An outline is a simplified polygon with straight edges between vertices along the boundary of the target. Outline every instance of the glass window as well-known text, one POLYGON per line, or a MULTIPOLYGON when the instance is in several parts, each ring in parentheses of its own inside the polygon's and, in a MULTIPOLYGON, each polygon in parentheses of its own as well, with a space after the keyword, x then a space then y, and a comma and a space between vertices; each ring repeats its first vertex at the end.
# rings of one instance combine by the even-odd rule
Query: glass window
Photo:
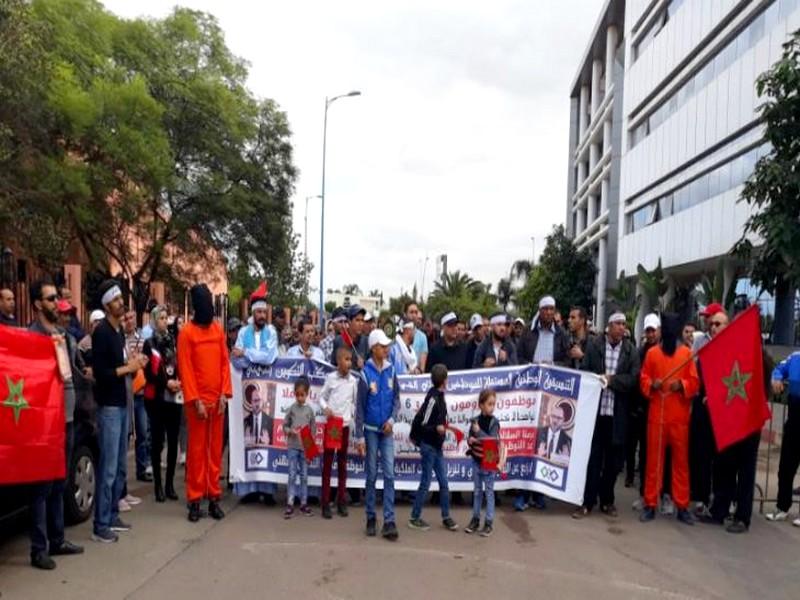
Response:
POLYGON ((684 187, 677 189, 674 193, 674 212, 677 213, 687 209, 689 206, 689 194, 687 189, 684 185, 684 187))
POLYGON ((764 36, 765 30, 765 15, 763 12, 750 24, 750 39, 754 42, 756 42, 751 45, 755 45, 764 36))
POLYGON ((659 208, 659 212, 662 219, 669 217, 673 214, 673 194, 669 194, 666 196, 661 198, 658 202, 659 208))
POLYGON ((736 50, 736 56, 739 57, 743 56, 749 49, 749 36, 746 29, 739 33, 737 37, 735 42, 736 50))
POLYGON ((719 173, 718 168, 708 173, 708 197, 712 198, 718 195, 721 191, 719 185, 719 173))
POLYGON ((723 193, 731 188, 731 170, 730 163, 725 163, 718 168, 719 176, 719 187, 720 193, 723 193))

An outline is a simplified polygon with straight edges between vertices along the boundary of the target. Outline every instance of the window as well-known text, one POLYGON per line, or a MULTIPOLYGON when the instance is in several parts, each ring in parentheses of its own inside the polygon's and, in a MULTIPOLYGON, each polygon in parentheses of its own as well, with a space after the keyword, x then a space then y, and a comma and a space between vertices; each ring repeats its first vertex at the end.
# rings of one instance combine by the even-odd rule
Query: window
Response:
POLYGON ((685 0, 670 0, 667 3, 656 16, 652 18, 646 27, 645 31, 633 47, 633 61, 635 62, 658 35, 665 26, 669 20, 673 18, 685 0))

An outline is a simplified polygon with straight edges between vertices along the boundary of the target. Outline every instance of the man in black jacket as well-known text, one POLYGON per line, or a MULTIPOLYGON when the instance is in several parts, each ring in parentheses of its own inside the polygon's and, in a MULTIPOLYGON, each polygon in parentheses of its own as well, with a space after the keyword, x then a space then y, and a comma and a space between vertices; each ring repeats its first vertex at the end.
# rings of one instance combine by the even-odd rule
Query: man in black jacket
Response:
MULTIPOLYGON (((458 334, 458 316, 453 312, 449 312, 442 317, 440 322, 442 335, 441 339, 432 346, 429 353, 426 365, 427 372, 431 372, 433 366, 437 364, 444 364, 449 371, 463 370, 468 368, 466 362, 467 348, 465 344, 458 342, 457 338, 458 334)), ((469 367, 473 367, 470 363, 469 367)))
POLYGON ((638 353, 632 343, 625 336, 626 316, 622 313, 616 312, 609 317, 606 334, 589 343, 582 365, 583 370, 595 373, 605 379, 606 385, 601 394, 592 442, 592 446, 588 465, 583 505, 573 513, 573 518, 582 518, 588 515, 594 507, 599 497, 601 511, 612 517, 617 517, 617 510, 615 506, 614 487, 620 468, 626 436, 628 398, 638 390, 640 365, 638 353))
POLYGON ((585 354, 587 345, 594 336, 588 329, 587 321, 588 317, 586 309, 580 306, 574 306, 570 308, 568 319, 569 344, 568 359, 568 366, 574 369, 580 369, 581 364, 585 354))
POLYGON ((509 329, 508 316, 504 313, 496 313, 490 318, 491 332, 476 350, 473 361, 472 368, 487 368, 518 365, 518 361, 516 348, 508 338, 509 329))
POLYGON ((520 364, 535 363, 554 364, 564 366, 569 366, 569 341, 566 332, 555 323, 555 299, 551 296, 545 296, 540 300, 538 314, 533 318, 530 330, 525 333, 518 344, 518 355, 520 364))

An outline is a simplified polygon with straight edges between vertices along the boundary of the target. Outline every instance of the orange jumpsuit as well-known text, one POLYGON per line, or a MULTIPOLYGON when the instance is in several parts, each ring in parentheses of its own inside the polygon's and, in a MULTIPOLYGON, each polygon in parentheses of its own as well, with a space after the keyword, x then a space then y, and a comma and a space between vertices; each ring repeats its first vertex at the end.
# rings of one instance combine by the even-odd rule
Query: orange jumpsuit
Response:
POLYGON ((653 347, 648 352, 641 370, 640 381, 641 392, 649 399, 647 435, 647 461, 645 478, 644 505, 655 509, 661 492, 665 449, 670 446, 672 459, 672 489, 674 504, 680 509, 687 509, 689 505, 689 480, 688 451, 691 399, 699 391, 699 379, 694 361, 688 348, 679 345, 672 357, 665 355, 660 346, 653 347), (675 393, 669 391, 670 384, 679 379, 683 385, 683 391, 675 393), (651 390, 652 382, 658 379, 662 380, 662 388, 657 391, 651 390), (682 363, 686 363, 681 369, 664 382, 665 377, 682 363))
POLYGON ((232 397, 232 390, 229 360, 225 334, 220 324, 215 321, 204 327, 189 321, 181 330, 178 336, 177 356, 180 379, 185 400, 185 412, 187 427, 186 494, 188 502, 198 502, 204 498, 215 501, 220 499, 222 495, 219 479, 221 470, 224 417, 218 409, 221 396, 232 397), (197 415, 195 403, 199 400, 205 405, 207 417, 201 420, 197 415))

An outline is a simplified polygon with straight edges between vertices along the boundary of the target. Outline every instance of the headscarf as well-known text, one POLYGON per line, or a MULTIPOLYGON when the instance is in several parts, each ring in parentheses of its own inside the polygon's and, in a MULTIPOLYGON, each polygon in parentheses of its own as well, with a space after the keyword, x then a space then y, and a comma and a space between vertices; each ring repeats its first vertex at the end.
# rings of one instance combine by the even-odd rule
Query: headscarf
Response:
POLYGON ((663 313, 661 316, 661 346, 664 354, 671 357, 675 352, 681 336, 681 323, 677 314, 673 313, 663 313))
POLYGON ((212 294, 206 284, 196 284, 190 290, 190 295, 194 312, 192 321, 196 324, 203 326, 210 324, 214 317, 214 311, 212 294))
POLYGON ((165 331, 159 331, 156 325, 158 318, 167 311, 166 307, 159 305, 151 309, 150 317, 153 330, 152 340, 154 345, 162 355, 162 359, 168 364, 173 364, 175 356, 175 346, 174 337, 169 326, 165 331))

